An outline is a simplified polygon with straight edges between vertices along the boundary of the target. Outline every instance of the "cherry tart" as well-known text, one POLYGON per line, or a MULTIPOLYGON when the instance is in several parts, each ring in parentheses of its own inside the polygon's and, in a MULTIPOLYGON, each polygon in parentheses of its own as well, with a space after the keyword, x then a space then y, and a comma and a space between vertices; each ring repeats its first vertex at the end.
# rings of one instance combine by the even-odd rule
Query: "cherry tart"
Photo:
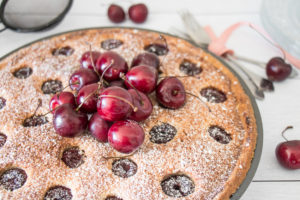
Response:
MULTIPOLYGON (((256 145, 257 129, 252 105, 237 77, 225 66, 211 55, 182 39, 143 30, 116 28, 82 30, 62 34, 33 43, 11 54, 0 61, 0 199, 20 200, 18 199, 103 200, 228 200, 244 180, 250 167, 256 145)), ((145 20, 145 11, 140 12, 138 7, 132 7, 128 16, 138 23, 145 20)), ((122 21, 122 17, 113 17, 113 20, 122 21)))

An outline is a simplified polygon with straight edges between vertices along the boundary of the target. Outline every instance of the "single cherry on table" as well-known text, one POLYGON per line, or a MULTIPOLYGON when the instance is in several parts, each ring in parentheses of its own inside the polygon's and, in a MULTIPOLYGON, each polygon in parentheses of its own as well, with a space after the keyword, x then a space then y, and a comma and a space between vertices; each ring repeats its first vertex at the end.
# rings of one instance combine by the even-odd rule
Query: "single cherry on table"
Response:
POLYGON ((135 4, 131 6, 130 7, 128 11, 129 17, 133 22, 138 23, 142 23, 146 21, 148 14, 148 9, 146 5, 142 3, 138 4, 135 4))
POLYGON ((277 145, 275 153, 278 161, 283 167, 290 169, 300 169, 300 140, 290 140, 290 141, 285 138, 284 134, 286 130, 293 128, 292 126, 288 126, 283 132, 282 130, 282 134, 283 138, 287 141, 281 143, 277 145))
POLYGON ((118 5, 114 4, 111 4, 108 9, 107 14, 110 20, 115 23, 120 23, 124 21, 125 19, 125 13, 123 9, 123 8, 118 5))
POLYGON ((280 57, 275 57, 271 59, 270 59, 266 66, 266 72, 269 80, 274 81, 282 81, 289 77, 292 71, 292 66, 289 64, 285 62, 285 60, 280 57))

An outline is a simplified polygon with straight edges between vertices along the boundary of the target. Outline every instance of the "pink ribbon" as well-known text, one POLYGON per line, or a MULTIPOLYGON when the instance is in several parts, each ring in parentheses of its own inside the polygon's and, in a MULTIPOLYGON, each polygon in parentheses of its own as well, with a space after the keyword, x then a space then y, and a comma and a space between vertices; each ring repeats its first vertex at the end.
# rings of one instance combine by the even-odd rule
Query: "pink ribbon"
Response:
POLYGON ((211 42, 208 47, 208 50, 214 53, 219 56, 224 56, 225 54, 229 54, 233 55, 234 51, 226 47, 226 43, 233 31, 242 26, 248 26, 254 29, 268 40, 273 43, 273 45, 280 49, 283 53, 285 58, 293 65, 300 69, 300 60, 295 58, 290 54, 282 49, 279 45, 274 42, 271 38, 264 30, 259 27, 254 25, 254 24, 247 22, 239 22, 234 24, 229 27, 222 33, 220 37, 217 37, 214 32, 210 26, 206 26, 205 29, 209 35, 211 39, 211 42))

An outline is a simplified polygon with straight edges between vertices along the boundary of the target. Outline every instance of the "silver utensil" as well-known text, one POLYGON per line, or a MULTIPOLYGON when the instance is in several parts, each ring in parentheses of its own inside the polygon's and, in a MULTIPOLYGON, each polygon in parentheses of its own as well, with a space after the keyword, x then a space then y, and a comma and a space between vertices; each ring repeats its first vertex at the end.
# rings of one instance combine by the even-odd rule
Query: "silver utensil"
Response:
MULTIPOLYGON (((180 36, 192 41, 197 45, 203 48, 207 49, 208 45, 210 42, 210 38, 206 32, 203 27, 201 27, 192 14, 187 11, 181 11, 180 15, 183 21, 187 33, 185 33, 175 28, 172 28, 173 32, 177 33, 180 36), (196 33, 200 32, 200 34, 199 35, 196 33)), ((227 59, 226 59, 222 57, 219 58, 225 61, 228 60, 231 62, 227 62, 231 67, 233 63, 236 67, 233 68, 238 68, 241 70, 236 73, 242 72, 246 75, 248 79, 246 80, 245 81, 249 87, 252 93, 256 98, 261 100, 264 99, 264 94, 263 90, 260 86, 260 82, 262 81, 262 78, 255 74, 247 70, 241 65, 237 62, 231 57, 227 59), (233 60, 234 62, 231 61, 233 60)))
POLYGON ((264 99, 264 94, 263 90, 260 86, 260 85, 263 80, 263 78, 262 78, 256 74, 250 71, 245 68, 234 59, 231 55, 227 55, 227 60, 231 62, 236 67, 244 73, 248 79, 252 84, 255 87, 249 87, 249 88, 251 92, 257 99, 262 100, 264 99))
MULTIPOLYGON (((195 18, 190 12, 185 10, 186 11, 182 11, 179 13, 184 24, 187 33, 186 34, 179 30, 173 29, 175 33, 179 33, 182 37, 187 38, 186 36, 197 44, 201 47, 207 49, 208 46, 211 41, 210 37, 209 36, 203 27, 199 24, 195 18)), ((264 69, 266 68, 266 63, 261 62, 248 58, 239 55, 235 55, 235 58, 239 60, 253 64, 260 67, 264 69)), ((292 67, 292 71, 289 77, 287 78, 293 78, 295 77, 299 74, 295 67, 292 67)))

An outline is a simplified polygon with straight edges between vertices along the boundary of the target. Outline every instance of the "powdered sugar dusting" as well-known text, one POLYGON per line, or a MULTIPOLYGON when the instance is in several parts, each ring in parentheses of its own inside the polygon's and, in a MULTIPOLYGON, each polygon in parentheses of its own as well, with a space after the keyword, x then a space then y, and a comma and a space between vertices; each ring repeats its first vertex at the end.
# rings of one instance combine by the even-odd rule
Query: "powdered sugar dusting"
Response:
POLYGON ((47 115, 48 123, 32 127, 26 127, 22 126, 23 121, 34 113, 39 99, 43 100, 37 115, 48 112, 48 103, 52 95, 43 93, 42 88, 43 83, 48 80, 56 80, 61 81, 63 87, 67 85, 69 77, 79 66, 79 60, 82 54, 90 48, 85 42, 91 43, 93 50, 104 52, 100 46, 101 42, 107 39, 117 39, 123 41, 122 45, 112 50, 123 56, 130 66, 132 58, 139 53, 144 51, 144 47, 158 38, 159 34, 137 30, 121 29, 105 29, 101 30, 78 31, 36 43, 13 54, 0 62, 0 97, 6 99, 6 104, 0 111, 0 132, 5 133, 7 137, 6 143, 0 150, 0 171, 16 167, 23 169, 28 177, 26 183, 20 188, 11 193, 0 186, 0 198, 5 199, 21 199, 25 196, 29 199, 41 199, 50 188, 59 185, 71 189, 73 199, 104 199, 108 196, 116 196, 125 200, 134 199, 173 200, 161 190, 161 181, 171 174, 183 174, 190 178, 196 187, 192 193, 182 198, 187 200, 214 199, 225 187, 227 182, 236 168, 240 168, 241 153, 246 149, 252 151, 253 142, 248 136, 254 129, 251 124, 246 127, 241 116, 246 115, 253 118, 252 112, 248 107, 244 109, 244 113, 239 112, 238 106, 249 105, 249 100, 245 98, 237 79, 230 76, 228 70, 213 60, 203 51, 192 47, 182 40, 166 36, 169 48, 169 52, 165 57, 161 56, 163 76, 174 75, 184 75, 179 66, 184 58, 194 63, 199 63, 203 71, 194 77, 180 78, 184 85, 186 90, 200 97, 201 89, 212 86, 226 93, 227 100, 222 103, 207 103, 212 112, 200 101, 188 95, 186 103, 182 108, 175 110, 164 109, 157 104, 154 93, 150 95, 153 105, 153 114, 144 122, 140 123, 146 134, 145 142, 137 152, 129 158, 138 166, 135 174, 127 178, 123 178, 115 175, 112 170, 113 159, 104 159, 103 156, 121 156, 107 144, 100 143, 86 133, 75 138, 62 138, 55 133, 52 124, 52 115, 47 115), (175 127, 177 132, 173 139, 164 144, 156 144, 150 141, 150 131, 153 126, 163 123, 167 123, 175 127), (71 169, 62 162, 61 157, 64 150, 73 146, 77 146, 85 152, 85 160, 79 167, 71 169), (219 143, 209 136, 208 129, 211 125, 221 126, 231 135, 232 139, 227 145, 219 143), (19 79, 13 76, 14 71, 25 65, 31 66, 32 74, 25 79, 19 79), (75 50, 69 55, 52 55, 52 50, 68 46, 75 50))

